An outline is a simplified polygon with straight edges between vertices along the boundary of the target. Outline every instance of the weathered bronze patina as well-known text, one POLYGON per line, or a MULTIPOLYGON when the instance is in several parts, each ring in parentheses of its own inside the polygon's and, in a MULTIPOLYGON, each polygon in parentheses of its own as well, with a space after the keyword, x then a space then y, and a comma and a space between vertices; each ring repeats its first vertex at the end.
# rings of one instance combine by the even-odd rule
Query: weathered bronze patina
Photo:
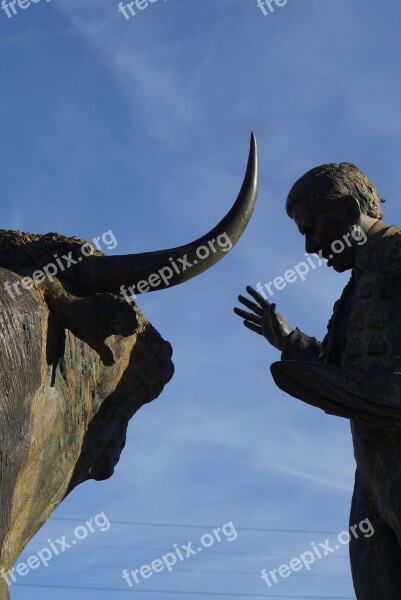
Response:
POLYGON ((228 252, 217 245, 214 252, 197 262, 197 248, 222 235, 234 245, 246 227, 254 208, 257 194, 258 168, 256 141, 252 135, 247 171, 239 196, 226 217, 208 234, 189 244, 162 251, 136 255, 107 257, 94 250, 92 256, 84 256, 82 249, 88 242, 55 234, 34 235, 10 231, 0 231, 0 564, 0 600, 7 600, 10 573, 17 558, 31 538, 70 491, 88 479, 102 480, 111 476, 124 446, 128 422, 140 407, 156 398, 173 375, 172 348, 144 318, 135 303, 125 300, 120 288, 155 275, 173 261, 191 261, 191 268, 174 273, 167 282, 151 289, 158 290, 187 281, 210 267, 228 252), (40 281, 33 275, 55 261, 55 256, 69 256, 70 267, 40 281))

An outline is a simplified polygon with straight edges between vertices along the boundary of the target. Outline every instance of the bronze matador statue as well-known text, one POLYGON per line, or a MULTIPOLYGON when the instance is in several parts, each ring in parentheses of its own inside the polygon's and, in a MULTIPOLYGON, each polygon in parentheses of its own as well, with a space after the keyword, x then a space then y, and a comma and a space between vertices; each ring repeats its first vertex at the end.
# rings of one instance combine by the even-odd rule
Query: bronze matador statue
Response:
POLYGON ((381 200, 373 183, 356 167, 349 163, 320 165, 306 173, 294 184, 287 198, 286 209, 305 239, 305 248, 308 253, 318 253, 337 273, 352 269, 351 277, 334 309, 325 338, 320 342, 296 329, 292 329, 277 311, 276 306, 251 287, 246 288, 253 300, 239 295, 240 302, 249 310, 235 309, 247 328, 266 338, 268 342, 281 351, 281 361, 272 364, 271 371, 277 385, 291 395, 321 409, 330 414, 350 419, 357 467, 350 519, 351 526, 369 517, 375 532, 371 537, 351 536, 350 552, 353 581, 358 600, 401 600, 401 229, 382 223, 381 200), (349 239, 340 252, 338 240, 349 239))

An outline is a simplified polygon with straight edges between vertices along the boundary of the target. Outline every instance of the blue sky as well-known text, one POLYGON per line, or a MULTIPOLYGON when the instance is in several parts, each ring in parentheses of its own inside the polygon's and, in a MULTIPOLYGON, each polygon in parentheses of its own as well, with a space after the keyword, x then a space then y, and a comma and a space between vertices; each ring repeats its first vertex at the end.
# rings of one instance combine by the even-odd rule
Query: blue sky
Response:
MULTIPOLYGON (((195 542, 209 529, 124 525, 112 521, 217 526, 232 521, 239 531, 236 541, 225 541, 177 566, 173 573, 155 574, 135 588, 139 599, 177 596, 160 593, 167 590, 187 591, 178 597, 191 600, 196 592, 236 594, 353 598, 346 547, 315 564, 313 570, 292 575, 269 590, 260 577, 261 568, 273 569, 328 537, 322 533, 293 533, 239 530, 244 528, 341 532, 346 529, 355 468, 348 422, 328 416, 278 391, 268 369, 279 353, 243 327, 231 310, 247 284, 270 281, 303 259, 303 241, 283 207, 291 184, 309 168, 327 162, 353 161, 374 180, 384 199, 385 223, 399 223, 401 105, 399 28, 401 5, 394 0, 379 5, 375 0, 293 0, 264 17, 254 0, 159 0, 127 21, 119 12, 116 0, 41 0, 10 18, 0 11, 1 194, 0 216, 3 228, 42 233, 53 231, 90 239, 111 229, 119 242, 113 253, 141 252, 179 245, 208 232, 230 208, 242 181, 251 129, 258 138, 261 171, 259 196, 253 219, 235 249, 211 270, 181 286, 138 298, 141 311, 174 347, 175 376, 158 399, 141 410, 130 423, 127 444, 113 478, 103 483, 89 482, 75 490, 32 541, 20 560, 38 551, 49 538, 68 536, 82 521, 104 511, 112 524, 108 531, 98 532, 44 567, 18 579, 20 584, 110 588, 109 592, 12 586, 12 599, 91 598, 119 599, 128 588, 121 576, 123 568, 134 569, 157 558, 176 543, 195 542)), ((334 303, 348 278, 323 266, 274 295, 278 307, 291 325, 322 339, 334 303)))

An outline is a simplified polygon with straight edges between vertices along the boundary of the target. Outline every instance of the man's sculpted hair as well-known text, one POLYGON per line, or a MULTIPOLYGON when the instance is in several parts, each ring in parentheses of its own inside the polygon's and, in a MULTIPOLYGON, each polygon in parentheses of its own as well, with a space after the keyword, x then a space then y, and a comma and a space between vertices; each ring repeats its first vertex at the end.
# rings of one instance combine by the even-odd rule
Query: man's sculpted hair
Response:
POLYGON ((364 173, 351 163, 343 162, 339 164, 333 163, 326 164, 316 167, 305 174, 293 185, 288 195, 286 203, 286 209, 289 216, 293 218, 293 208, 298 202, 306 200, 317 206, 322 199, 333 200, 346 196, 352 196, 360 202, 362 212, 371 217, 382 219, 383 215, 380 208, 380 204, 385 201, 379 195, 375 186, 364 173))

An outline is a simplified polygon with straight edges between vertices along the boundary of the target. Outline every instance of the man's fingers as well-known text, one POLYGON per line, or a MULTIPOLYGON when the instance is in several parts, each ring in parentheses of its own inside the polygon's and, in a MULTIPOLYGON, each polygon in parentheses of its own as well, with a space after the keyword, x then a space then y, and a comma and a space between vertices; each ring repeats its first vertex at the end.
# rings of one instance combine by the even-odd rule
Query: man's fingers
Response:
POLYGON ((261 307, 269 307, 270 303, 260 294, 250 286, 246 286, 246 290, 256 301, 261 307))
POLYGON ((248 308, 257 314, 262 315, 263 313, 263 309, 257 304, 251 301, 245 297, 239 294, 238 299, 238 300, 248 308))
POLYGON ((239 316, 245 320, 250 321, 259 325, 260 325, 261 321, 261 317, 238 308, 234 308, 234 312, 239 316))
POLYGON ((260 335, 263 335, 263 331, 261 327, 249 321, 245 320, 244 322, 244 326, 260 335))

